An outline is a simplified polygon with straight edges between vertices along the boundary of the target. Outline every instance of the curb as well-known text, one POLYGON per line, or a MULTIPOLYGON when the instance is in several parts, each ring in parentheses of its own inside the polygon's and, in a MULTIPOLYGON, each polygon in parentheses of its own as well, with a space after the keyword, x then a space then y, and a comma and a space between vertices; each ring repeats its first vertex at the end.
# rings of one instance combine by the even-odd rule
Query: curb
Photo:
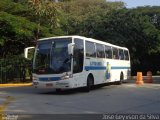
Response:
POLYGON ((15 83, 11 83, 7 84, 0 84, 0 87, 17 87, 28 86, 32 86, 32 83, 21 83, 13 84, 15 83))

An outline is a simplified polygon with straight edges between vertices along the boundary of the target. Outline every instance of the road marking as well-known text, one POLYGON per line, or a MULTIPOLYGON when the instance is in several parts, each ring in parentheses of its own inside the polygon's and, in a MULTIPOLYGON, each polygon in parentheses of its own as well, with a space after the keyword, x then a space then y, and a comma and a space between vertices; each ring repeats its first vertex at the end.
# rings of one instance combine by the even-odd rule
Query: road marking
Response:
POLYGON ((0 84, 0 87, 15 87, 28 86, 32 86, 32 83, 21 83, 13 84, 15 83, 11 84, 0 84))
POLYGON ((6 99, 5 100, 0 106, 0 120, 2 120, 3 115, 4 115, 5 110, 7 107, 14 99, 12 96, 8 96, 4 98, 6 99))

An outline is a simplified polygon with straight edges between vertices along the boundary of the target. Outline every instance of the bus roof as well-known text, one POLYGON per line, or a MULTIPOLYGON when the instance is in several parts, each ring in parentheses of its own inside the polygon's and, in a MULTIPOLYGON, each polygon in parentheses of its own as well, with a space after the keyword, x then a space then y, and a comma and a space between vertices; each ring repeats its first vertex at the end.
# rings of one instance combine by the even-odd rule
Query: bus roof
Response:
POLYGON ((86 37, 75 35, 71 36, 58 36, 45 38, 40 39, 37 41, 46 40, 58 38, 73 38, 71 37, 76 38, 86 38, 86 37))
POLYGON ((50 39, 63 38, 80 38, 88 41, 97 43, 107 45, 121 49, 124 49, 129 50, 125 47, 118 46, 107 42, 106 42, 99 40, 98 40, 91 38, 84 37, 84 36, 73 35, 71 36, 61 36, 51 37, 39 39, 38 41, 49 40, 50 39))

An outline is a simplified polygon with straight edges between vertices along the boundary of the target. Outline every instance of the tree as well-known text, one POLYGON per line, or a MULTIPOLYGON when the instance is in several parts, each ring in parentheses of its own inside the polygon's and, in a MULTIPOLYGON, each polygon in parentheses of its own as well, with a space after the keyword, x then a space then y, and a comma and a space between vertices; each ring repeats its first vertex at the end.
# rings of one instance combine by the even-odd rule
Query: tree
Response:
POLYGON ((102 22, 103 20, 105 15, 112 11, 112 10, 119 9, 123 8, 124 6, 125 5, 121 2, 113 3, 107 2, 104 0, 75 0, 68 2, 64 2, 62 5, 62 10, 66 13, 66 17, 68 22, 66 27, 67 27, 68 34, 77 34, 87 36, 92 36, 92 30, 96 24, 97 25, 101 20, 102 22), (96 23, 97 21, 98 23, 96 23))
POLYGON ((57 16, 58 12, 58 7, 56 3, 52 1, 48 0, 31 0, 27 1, 29 2, 29 7, 31 7, 31 9, 34 14, 33 13, 34 17, 34 18, 38 24, 37 28, 38 28, 36 32, 36 41, 39 37, 40 29, 41 24, 44 24, 44 22, 48 22, 51 28, 53 28, 59 25, 58 22, 59 24, 58 14, 57 16))
MULTIPOLYGON (((35 23, 31 22, 26 19, 22 17, 18 17, 7 13, 5 12, 0 12, 0 47, 0 54, 2 58, 8 55, 17 55, 23 52, 24 47, 29 46, 34 43, 32 41, 34 37, 34 32, 37 28, 35 27, 37 27, 35 23)), ((40 28, 41 32, 41 36, 48 36, 51 34, 48 34, 48 29, 44 27, 42 27, 40 28)))

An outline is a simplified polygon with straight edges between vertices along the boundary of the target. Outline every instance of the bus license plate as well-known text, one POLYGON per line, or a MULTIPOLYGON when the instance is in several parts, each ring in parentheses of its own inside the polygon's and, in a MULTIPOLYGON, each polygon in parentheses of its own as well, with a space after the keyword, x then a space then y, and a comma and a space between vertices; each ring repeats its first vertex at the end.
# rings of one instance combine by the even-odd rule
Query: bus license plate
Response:
POLYGON ((53 84, 52 83, 48 83, 47 82, 46 87, 53 87, 53 84))

